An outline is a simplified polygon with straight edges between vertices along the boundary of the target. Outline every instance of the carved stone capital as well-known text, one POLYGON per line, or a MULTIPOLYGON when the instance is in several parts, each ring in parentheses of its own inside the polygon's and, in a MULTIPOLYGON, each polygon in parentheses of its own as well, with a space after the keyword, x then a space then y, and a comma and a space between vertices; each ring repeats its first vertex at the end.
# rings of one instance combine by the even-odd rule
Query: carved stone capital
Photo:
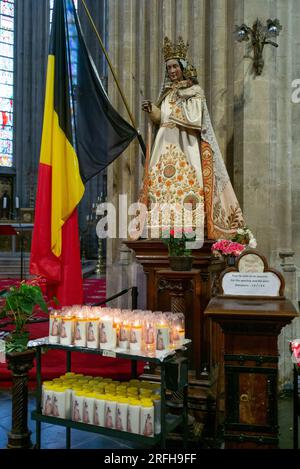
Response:
POLYGON ((296 271, 296 267, 294 263, 294 256, 295 252, 291 249, 281 249, 278 254, 281 260, 280 264, 284 272, 292 272, 296 271))

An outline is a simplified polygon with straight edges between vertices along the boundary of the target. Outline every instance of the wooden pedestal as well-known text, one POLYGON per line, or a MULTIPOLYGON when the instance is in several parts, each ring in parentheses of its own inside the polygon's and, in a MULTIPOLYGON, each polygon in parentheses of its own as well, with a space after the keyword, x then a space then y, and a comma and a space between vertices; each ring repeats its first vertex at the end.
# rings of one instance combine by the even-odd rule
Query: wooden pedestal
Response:
POLYGON ((296 310, 290 301, 279 298, 269 298, 265 299, 216 297, 211 300, 205 312, 205 316, 211 318, 220 325, 224 333, 224 367, 225 389, 225 431, 224 436, 226 448, 276 448, 278 444, 277 394, 278 356, 277 340, 281 329, 296 316, 296 310))
POLYGON ((204 326, 203 311, 201 311, 201 281, 200 272, 197 268, 190 271, 174 271, 169 269, 157 270, 155 276, 155 292, 156 294, 155 303, 159 309, 163 311, 181 312, 185 314, 186 336, 192 340, 192 346, 190 356, 190 367, 196 371, 196 377, 200 378, 201 371, 207 367, 209 352, 209 345, 204 330, 204 326))
POLYGON ((30 436, 31 432, 28 427, 28 372, 34 366, 35 349, 29 349, 23 352, 18 352, 8 353, 7 356, 8 369, 12 371, 13 382, 12 393, 12 428, 8 435, 8 441, 7 448, 12 449, 27 449, 32 448, 32 444, 30 436))

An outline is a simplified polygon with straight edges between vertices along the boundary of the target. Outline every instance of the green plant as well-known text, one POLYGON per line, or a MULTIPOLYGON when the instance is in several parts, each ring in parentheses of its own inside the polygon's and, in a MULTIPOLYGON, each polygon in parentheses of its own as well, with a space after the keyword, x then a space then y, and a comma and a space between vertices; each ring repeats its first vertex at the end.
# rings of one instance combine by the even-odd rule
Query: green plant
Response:
POLYGON ((31 318, 33 318, 39 309, 45 312, 48 312, 48 307, 43 297, 42 291, 36 280, 29 282, 22 281, 18 286, 12 286, 9 290, 5 290, 1 293, 4 303, 0 310, 0 319, 7 318, 9 324, 13 325, 15 329, 11 332, 6 344, 6 352, 24 351, 27 347, 28 337, 29 334, 26 329, 26 326, 31 318))
POLYGON ((195 240, 195 233, 190 229, 185 229, 179 228, 177 229, 163 230, 162 235, 162 240, 168 247, 169 256, 191 256, 191 249, 187 249, 187 243, 195 240))

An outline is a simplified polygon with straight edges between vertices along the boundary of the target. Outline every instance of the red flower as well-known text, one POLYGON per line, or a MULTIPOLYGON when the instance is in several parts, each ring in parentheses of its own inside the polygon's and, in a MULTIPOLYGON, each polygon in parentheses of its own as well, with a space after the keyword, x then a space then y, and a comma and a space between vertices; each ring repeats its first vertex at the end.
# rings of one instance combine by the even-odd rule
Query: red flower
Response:
POLYGON ((212 250, 215 251, 219 251, 224 255, 233 255, 237 257, 242 253, 246 246, 239 243, 224 239, 224 240, 217 241, 217 242, 212 245, 212 250))

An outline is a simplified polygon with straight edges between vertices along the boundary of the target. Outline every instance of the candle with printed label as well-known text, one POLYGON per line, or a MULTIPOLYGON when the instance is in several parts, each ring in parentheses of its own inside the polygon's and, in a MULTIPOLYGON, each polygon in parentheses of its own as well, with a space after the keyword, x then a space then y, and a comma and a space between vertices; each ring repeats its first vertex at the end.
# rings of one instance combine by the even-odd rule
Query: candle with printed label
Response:
POLYGON ((100 319, 100 349, 102 349, 111 350, 116 348, 116 340, 117 338, 116 333, 116 329, 114 326, 113 322, 113 318, 108 316, 105 316, 100 319))
POLYGON ((144 323, 144 336, 143 347, 145 352, 154 352, 155 350, 155 338, 154 325, 150 318, 149 319, 148 317, 144 323))
POLYGON ((60 335, 61 317, 60 313, 57 311, 53 311, 50 313, 49 322, 49 343, 54 344, 55 344, 59 343, 60 339, 60 335))
POLYGON ((69 312, 63 315, 62 316, 61 320, 60 337, 60 344, 65 345, 72 345, 73 341, 74 331, 74 318, 71 312, 69 312))
POLYGON ((90 348, 95 348, 93 349, 99 348, 99 317, 96 313, 90 312, 89 317, 88 315, 87 330, 87 347, 90 348))
POLYGON ((123 320, 120 326, 119 341, 118 345, 120 349, 126 350, 129 348, 130 328, 129 321, 127 320, 123 320))
POLYGON ((87 343, 86 339, 87 325, 87 319, 85 315, 81 314, 80 314, 76 317, 75 321, 74 340, 75 345, 81 347, 86 347, 87 343))
POLYGON ((130 333, 130 342, 129 346, 131 351, 141 351, 142 345, 142 326, 140 320, 136 319, 135 319, 131 326, 130 333))
POLYGON ((169 349, 170 337, 170 330, 169 325, 162 321, 160 323, 156 325, 156 350, 159 351, 167 350, 169 349))

